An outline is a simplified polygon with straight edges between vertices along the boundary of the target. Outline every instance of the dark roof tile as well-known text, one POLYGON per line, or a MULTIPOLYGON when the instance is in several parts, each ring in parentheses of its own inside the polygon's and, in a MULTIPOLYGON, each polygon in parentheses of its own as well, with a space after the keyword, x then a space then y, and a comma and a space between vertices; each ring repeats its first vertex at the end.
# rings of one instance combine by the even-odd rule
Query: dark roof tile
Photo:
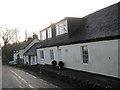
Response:
MULTIPOLYGON (((33 53, 35 53, 36 47, 40 46, 39 47, 39 48, 55 46, 63 45, 68 44, 76 43, 89 42, 93 41, 106 40, 120 38, 119 27, 120 25, 118 25, 120 20, 120 19, 117 19, 120 17, 118 13, 118 8, 119 10, 118 6, 120 5, 119 3, 112 5, 111 6, 98 11, 91 14, 82 18, 78 19, 75 20, 81 20, 76 23, 78 24, 73 26, 75 27, 71 29, 68 34, 60 35, 61 36, 56 36, 53 38, 47 40, 41 41, 33 46, 33 48, 30 48, 32 49, 27 52, 31 52, 27 54, 33 53)), ((70 18, 66 18, 64 19, 69 19, 68 22, 69 25, 70 23, 74 19, 73 17, 70 21, 70 18)), ((71 23, 71 26, 68 27, 73 27, 71 23)), ((53 30, 54 32, 56 31, 54 30, 53 30)))
POLYGON ((32 47, 25 52, 24 55, 36 55, 37 54, 36 49, 39 45, 39 43, 35 43, 32 47))

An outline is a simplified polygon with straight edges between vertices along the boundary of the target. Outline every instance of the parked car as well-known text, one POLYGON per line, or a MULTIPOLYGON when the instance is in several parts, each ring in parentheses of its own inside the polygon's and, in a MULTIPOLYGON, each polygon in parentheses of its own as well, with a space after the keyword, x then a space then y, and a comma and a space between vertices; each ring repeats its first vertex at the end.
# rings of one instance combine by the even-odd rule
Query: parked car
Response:
POLYGON ((14 61, 9 61, 9 65, 15 65, 18 64, 14 61))

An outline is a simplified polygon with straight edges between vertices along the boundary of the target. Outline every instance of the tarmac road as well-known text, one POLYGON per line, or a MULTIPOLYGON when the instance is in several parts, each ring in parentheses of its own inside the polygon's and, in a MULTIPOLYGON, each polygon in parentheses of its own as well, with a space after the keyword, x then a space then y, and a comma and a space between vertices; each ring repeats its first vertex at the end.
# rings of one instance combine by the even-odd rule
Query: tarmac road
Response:
MULTIPOLYGON (((20 69, 8 66, 4 66, 3 64, 2 69, 2 88, 62 88, 48 81, 41 78, 39 78, 33 75, 28 73, 28 72, 23 71, 20 69)), ((67 87, 69 87, 68 85, 67 87)))
POLYGON ((0 90, 2 89, 2 66, 1 59, 1 55, 0 57, 0 90))

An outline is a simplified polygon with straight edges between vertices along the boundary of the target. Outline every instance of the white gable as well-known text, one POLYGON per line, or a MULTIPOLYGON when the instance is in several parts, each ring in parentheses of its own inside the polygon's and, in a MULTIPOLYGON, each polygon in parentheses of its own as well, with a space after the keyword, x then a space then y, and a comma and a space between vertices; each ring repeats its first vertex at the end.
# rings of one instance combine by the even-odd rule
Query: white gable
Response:
POLYGON ((23 58, 23 54, 29 49, 36 43, 40 41, 38 39, 34 39, 27 47, 24 47, 26 48, 19 51, 20 58, 23 58))

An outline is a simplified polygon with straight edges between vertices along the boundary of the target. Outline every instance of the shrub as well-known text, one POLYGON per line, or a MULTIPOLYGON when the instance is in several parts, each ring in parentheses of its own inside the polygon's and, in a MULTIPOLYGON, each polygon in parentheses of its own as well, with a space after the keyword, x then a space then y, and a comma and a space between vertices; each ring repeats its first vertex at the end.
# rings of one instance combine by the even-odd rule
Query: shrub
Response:
POLYGON ((64 62, 63 61, 59 61, 59 66, 61 70, 65 69, 63 68, 64 66, 64 62))
POLYGON ((53 69, 56 69, 57 62, 54 60, 52 62, 53 69))

